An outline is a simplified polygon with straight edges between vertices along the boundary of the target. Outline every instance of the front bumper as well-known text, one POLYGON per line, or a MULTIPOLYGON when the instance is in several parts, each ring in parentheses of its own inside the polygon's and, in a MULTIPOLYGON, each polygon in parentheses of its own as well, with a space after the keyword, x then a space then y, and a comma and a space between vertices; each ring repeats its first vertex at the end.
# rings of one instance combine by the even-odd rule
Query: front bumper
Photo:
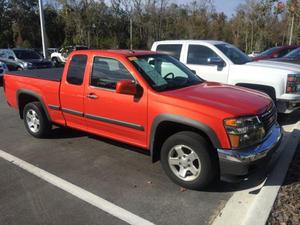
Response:
POLYGON ((282 131, 280 126, 276 123, 277 124, 273 125, 264 139, 263 142, 256 146, 241 150, 235 150, 217 149, 220 163, 220 170, 221 176, 227 176, 225 175, 234 176, 246 176, 266 165, 275 151, 279 145, 281 141, 282 135, 282 131))

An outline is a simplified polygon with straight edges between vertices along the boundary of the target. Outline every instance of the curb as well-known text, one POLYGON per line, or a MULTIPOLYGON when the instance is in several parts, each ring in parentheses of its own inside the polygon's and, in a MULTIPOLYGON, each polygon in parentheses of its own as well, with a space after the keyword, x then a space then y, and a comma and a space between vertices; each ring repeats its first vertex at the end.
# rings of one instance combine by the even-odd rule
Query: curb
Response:
POLYGON ((289 135, 283 142, 279 148, 273 163, 276 163, 271 172, 264 182, 255 187, 235 192, 222 210, 212 223, 212 225, 265 225, 272 209, 278 193, 282 184, 283 183, 290 164, 296 151, 300 135, 296 128, 300 129, 300 121, 292 127, 289 135))

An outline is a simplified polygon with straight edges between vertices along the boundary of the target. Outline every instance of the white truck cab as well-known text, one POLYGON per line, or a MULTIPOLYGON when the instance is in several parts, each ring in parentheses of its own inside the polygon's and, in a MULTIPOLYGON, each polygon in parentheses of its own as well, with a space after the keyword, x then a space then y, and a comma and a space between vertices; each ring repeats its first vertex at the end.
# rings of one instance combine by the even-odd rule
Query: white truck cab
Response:
POLYGON ((248 56, 236 47, 223 41, 203 40, 174 40, 170 41, 158 41, 153 44, 151 50, 166 53, 176 58, 182 62, 202 78, 206 80, 241 86, 261 91, 269 95, 276 103, 278 112, 285 113, 289 113, 300 107, 300 66, 295 64, 271 61, 266 61, 252 62, 248 56))

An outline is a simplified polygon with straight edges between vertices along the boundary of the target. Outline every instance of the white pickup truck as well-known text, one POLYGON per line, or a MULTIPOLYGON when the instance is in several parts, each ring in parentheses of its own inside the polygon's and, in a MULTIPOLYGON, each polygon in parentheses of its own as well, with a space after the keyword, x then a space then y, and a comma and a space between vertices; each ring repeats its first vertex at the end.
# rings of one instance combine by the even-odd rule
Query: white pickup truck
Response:
POLYGON ((173 56, 182 62, 195 72, 202 78, 207 80, 246 87, 264 92, 270 96, 276 103, 278 112, 283 113, 289 113, 300 107, 300 65, 271 61, 266 61, 252 62, 250 58, 244 53, 233 45, 221 41, 199 40, 173 40, 171 41, 158 41, 153 44, 151 50, 163 52, 173 56))

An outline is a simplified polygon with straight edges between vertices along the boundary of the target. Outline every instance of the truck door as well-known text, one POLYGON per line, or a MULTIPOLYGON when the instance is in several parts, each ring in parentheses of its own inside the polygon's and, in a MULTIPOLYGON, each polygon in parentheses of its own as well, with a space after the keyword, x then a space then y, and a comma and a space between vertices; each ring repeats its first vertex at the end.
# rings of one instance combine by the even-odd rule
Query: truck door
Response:
POLYGON ((84 107, 84 77, 88 56, 84 54, 79 54, 73 56, 70 61, 65 67, 69 69, 64 71, 63 79, 61 83, 60 94, 61 109, 65 118, 66 122, 69 127, 77 128, 85 131, 86 127, 85 121, 83 117, 84 107))
POLYGON ((118 59, 96 56, 93 59, 92 69, 89 82, 87 84, 84 101, 86 122, 89 130, 93 133, 139 145, 142 147, 146 146, 147 114, 147 93, 145 90, 141 97, 137 99, 131 95, 120 94, 115 92, 117 80, 131 80, 135 83, 135 79, 123 64, 118 59))
POLYGON ((229 65, 226 65, 225 61, 216 53, 210 48, 206 46, 198 44, 190 44, 186 46, 186 49, 185 62, 188 67, 193 70, 197 72, 195 73, 202 78, 209 81, 214 81, 223 83, 227 83, 228 76, 229 70, 229 65), (222 65, 214 65, 209 63, 209 59, 218 60, 224 64, 222 65))

